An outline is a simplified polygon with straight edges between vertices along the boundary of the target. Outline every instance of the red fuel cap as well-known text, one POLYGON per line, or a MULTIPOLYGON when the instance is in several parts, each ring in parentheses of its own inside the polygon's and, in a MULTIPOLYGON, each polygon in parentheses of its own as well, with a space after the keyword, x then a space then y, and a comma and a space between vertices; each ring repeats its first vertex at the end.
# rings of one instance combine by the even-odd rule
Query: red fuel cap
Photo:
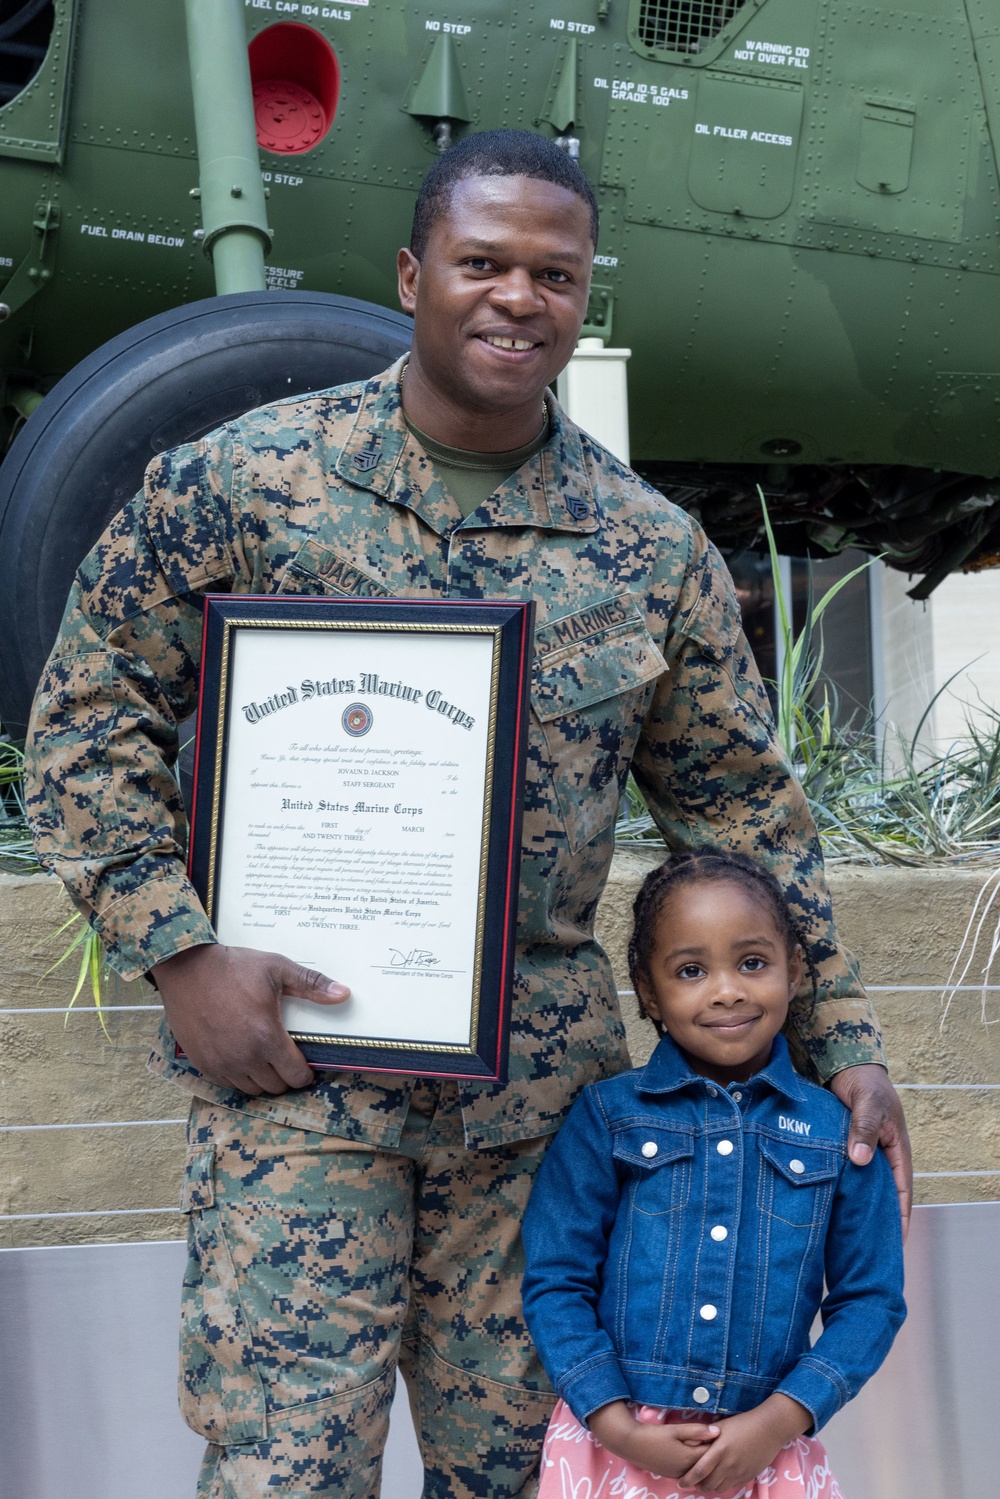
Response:
POLYGON ((326 114, 317 98, 303 86, 287 80, 266 79, 256 84, 253 90, 257 139, 262 148, 281 154, 292 154, 308 150, 318 142, 325 132, 326 114))
POLYGON ((260 146, 269 152, 289 156, 313 149, 330 130, 336 111, 339 92, 339 66, 332 46, 319 32, 301 23, 281 23, 266 28, 251 40, 248 50, 254 101, 257 138, 260 146))

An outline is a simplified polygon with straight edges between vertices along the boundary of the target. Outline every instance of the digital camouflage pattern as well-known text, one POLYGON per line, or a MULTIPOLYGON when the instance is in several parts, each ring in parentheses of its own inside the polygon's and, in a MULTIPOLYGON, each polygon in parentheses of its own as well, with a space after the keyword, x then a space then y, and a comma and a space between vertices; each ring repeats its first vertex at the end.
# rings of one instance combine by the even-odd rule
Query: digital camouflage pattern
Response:
MULTIPOLYGON (((697 525, 571 423, 551 399, 549 443, 465 520, 401 416, 399 364, 375 379, 263 408, 151 463, 140 495, 117 517, 82 565, 36 699, 28 756, 30 811, 41 858, 64 882, 103 938, 116 971, 129 978, 213 934, 184 871, 186 819, 171 771, 177 749, 176 723, 196 706, 201 635, 200 591, 535 600, 538 620, 523 834, 518 942, 509 1084, 464 1083, 461 1090, 466 1146, 483 1147, 552 1133, 584 1084, 628 1066, 611 967, 593 936, 594 916, 611 861, 615 815, 630 765, 671 848, 712 842, 754 854, 774 870, 787 891, 819 982, 815 999, 807 985, 792 1008, 793 1037, 823 1079, 852 1064, 883 1060, 877 1025, 852 964, 837 941, 817 837, 803 796, 780 749, 727 570, 697 525)), ((274 1121, 393 1148, 401 1138, 412 1082, 333 1073, 298 1093, 252 1099, 220 1089, 175 1060, 168 1036, 157 1064, 198 1095, 274 1121)))
POLYGON ((424 1499, 525 1499, 534 1489, 539 1453, 554 1399, 521 1316, 519 1288, 523 1264, 520 1227, 532 1181, 548 1140, 538 1139, 487 1151, 466 1151, 456 1085, 417 1083, 404 1132, 393 1154, 315 1131, 289 1130, 259 1116, 194 1101, 182 1204, 189 1217, 189 1262, 183 1295, 181 1405, 186 1421, 210 1443, 200 1472, 199 1499, 262 1499, 276 1493, 348 1499, 379 1499, 380 1464, 399 1359, 405 1373, 425 1468, 424 1499))

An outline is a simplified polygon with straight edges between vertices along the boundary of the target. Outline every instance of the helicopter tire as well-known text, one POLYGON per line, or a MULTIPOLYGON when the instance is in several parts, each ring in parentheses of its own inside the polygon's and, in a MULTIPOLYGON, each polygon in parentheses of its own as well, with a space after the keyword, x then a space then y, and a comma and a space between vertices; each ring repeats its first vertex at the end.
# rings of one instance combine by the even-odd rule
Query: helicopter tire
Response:
POLYGON ((356 299, 309 291, 239 293, 187 304, 138 324, 93 352, 57 383, 21 430, 0 470, 0 597, 4 605, 4 647, 0 654, 0 723, 15 739, 24 735, 32 696, 57 632, 76 568, 113 517, 141 486, 145 466, 160 451, 199 437, 248 410, 282 398, 371 377, 410 348, 412 321, 403 315, 356 299))

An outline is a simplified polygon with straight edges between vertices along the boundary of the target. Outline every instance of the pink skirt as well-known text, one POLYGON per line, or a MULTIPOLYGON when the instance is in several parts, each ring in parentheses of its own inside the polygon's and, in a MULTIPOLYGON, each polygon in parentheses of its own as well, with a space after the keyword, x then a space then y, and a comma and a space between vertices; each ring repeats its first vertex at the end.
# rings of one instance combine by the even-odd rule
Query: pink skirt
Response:
MULTIPOLYGON (((816 1438, 800 1437, 782 1449, 772 1464, 750 1484, 722 1495, 681 1487, 678 1481, 646 1472, 605 1450, 560 1399, 555 1407, 544 1442, 537 1499, 844 1499, 830 1471, 826 1451, 816 1438)), ((651 1422, 712 1421, 706 1413, 669 1411, 643 1406, 636 1410, 636 1420, 651 1422)))

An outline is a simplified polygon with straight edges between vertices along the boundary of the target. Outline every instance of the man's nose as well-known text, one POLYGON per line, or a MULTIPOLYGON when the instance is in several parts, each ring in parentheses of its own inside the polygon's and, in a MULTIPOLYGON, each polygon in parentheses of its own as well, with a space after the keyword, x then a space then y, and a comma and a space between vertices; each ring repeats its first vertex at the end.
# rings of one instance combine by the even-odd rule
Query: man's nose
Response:
POLYGON ((525 269, 513 268, 496 282, 491 292, 491 302, 512 316, 523 317, 533 315, 544 308, 544 302, 539 289, 530 273, 525 269))

